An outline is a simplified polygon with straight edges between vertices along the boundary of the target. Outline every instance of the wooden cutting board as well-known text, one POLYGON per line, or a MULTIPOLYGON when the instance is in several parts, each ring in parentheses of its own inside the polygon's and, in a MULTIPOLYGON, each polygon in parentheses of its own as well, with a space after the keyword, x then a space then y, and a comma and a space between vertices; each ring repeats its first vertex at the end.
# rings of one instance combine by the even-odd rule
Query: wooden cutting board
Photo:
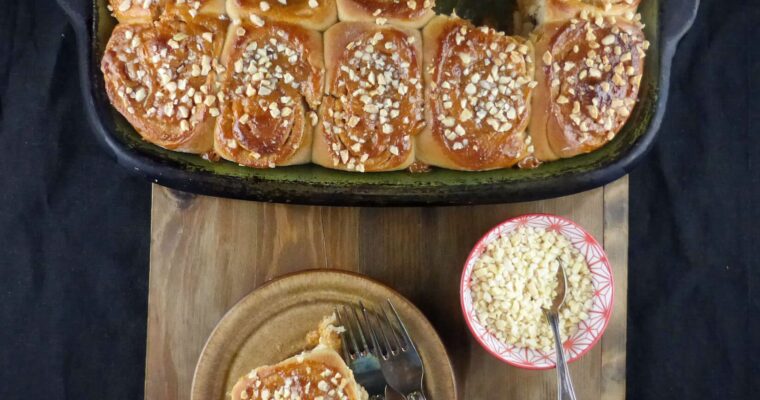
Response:
POLYGON ((525 371, 503 364, 486 353, 470 335, 461 315, 458 288, 463 262, 474 244, 487 230, 505 219, 522 214, 537 212, 557 214, 575 220, 604 244, 614 269, 616 295, 611 322, 601 342, 586 356, 570 366, 579 400, 625 399, 628 215, 628 179, 624 178, 603 188, 559 199, 508 205, 438 208, 336 208, 265 204, 191 195, 154 185, 153 194, 145 398, 149 400, 189 400, 194 368, 205 341, 221 317, 239 300, 265 282, 282 274, 311 268, 336 268, 359 272, 395 288, 418 306, 439 332, 455 366, 461 399, 556 399, 555 371, 525 371))

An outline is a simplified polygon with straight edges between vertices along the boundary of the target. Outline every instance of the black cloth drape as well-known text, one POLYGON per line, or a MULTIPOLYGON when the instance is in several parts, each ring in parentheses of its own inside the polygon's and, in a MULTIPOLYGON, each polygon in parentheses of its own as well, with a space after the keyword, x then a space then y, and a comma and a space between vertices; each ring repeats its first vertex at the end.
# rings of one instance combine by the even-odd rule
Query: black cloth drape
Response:
MULTIPOLYGON (((73 32, 64 15, 52 0, 3 0, 0 4, 0 166, 0 399, 138 399, 143 395, 150 205, 150 186, 118 166, 97 143, 84 117, 79 89, 73 32)), ((760 2, 738 0, 704 0, 695 26, 681 45, 674 69, 669 109, 656 148, 631 176, 628 377, 629 399, 752 399, 760 394, 760 315, 758 263, 760 207, 760 113, 758 91, 760 84, 760 2)))

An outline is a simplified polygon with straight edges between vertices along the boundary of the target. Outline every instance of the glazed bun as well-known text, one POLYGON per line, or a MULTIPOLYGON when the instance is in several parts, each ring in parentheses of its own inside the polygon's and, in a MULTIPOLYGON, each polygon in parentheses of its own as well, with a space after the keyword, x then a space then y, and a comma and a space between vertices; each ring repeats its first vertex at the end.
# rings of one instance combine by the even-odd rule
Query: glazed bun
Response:
POLYGON ((197 17, 226 18, 225 0, 164 0, 166 3, 163 14, 166 16, 177 16, 186 20, 192 20, 197 17))
POLYGON ((533 96, 533 116, 529 128, 538 158, 543 161, 569 157, 596 150, 614 138, 629 118, 637 102, 640 85, 644 68, 645 52, 649 44, 645 39, 639 23, 614 17, 590 16, 583 12, 579 18, 570 21, 545 24, 537 30, 535 49, 537 59, 536 66, 536 78, 538 85, 533 96))
POLYGON ((148 23, 158 18, 166 0, 109 0, 108 7, 114 17, 121 23, 148 23))
POLYGON ((337 20, 336 0, 289 0, 285 2, 277 0, 227 0, 227 12, 233 20, 246 20, 253 14, 265 19, 296 24, 308 29, 323 31, 333 25, 337 20))
POLYGON ((324 85, 323 44, 320 33, 285 23, 267 21, 261 26, 246 22, 231 25, 222 58, 225 71, 222 83, 222 91, 225 100, 215 132, 214 148, 217 154, 223 158, 245 166, 263 168, 308 163, 311 159, 312 134, 317 122, 316 110, 322 101, 324 85))
POLYGON ((330 168, 362 172, 393 171, 408 168, 415 160, 414 138, 424 127, 422 67, 422 41, 419 31, 360 22, 348 23, 342 22, 329 29, 325 34, 325 56, 327 71, 325 100, 320 109, 320 122, 315 135, 313 161, 317 164, 330 168))
POLYGON ((436 15, 432 8, 435 6, 435 0, 414 0, 410 1, 404 0, 337 0, 339 17, 341 21, 357 22, 366 22, 389 23, 398 26, 417 29, 423 26, 436 15))
POLYGON ((124 25, 120 24, 114 30, 106 48, 101 64, 106 90, 112 104, 134 127, 145 140, 167 149, 183 152, 204 153, 212 149, 212 132, 219 109, 216 78, 219 66, 217 61, 222 49, 226 24, 216 20, 205 20, 195 23, 173 20, 162 20, 155 22, 124 25))
POLYGON ((526 131, 530 115, 530 97, 535 86, 532 45, 525 39, 509 36, 486 27, 477 28, 467 21, 457 18, 439 16, 432 20, 423 31, 424 43, 425 76, 427 91, 427 124, 417 141, 417 159, 430 165, 459 170, 479 171, 511 167, 521 162, 526 166, 531 164, 532 142, 526 131))
POLYGON ((595 14, 600 14, 604 16, 622 16, 632 19, 637 10, 641 0, 518 0, 518 7, 523 16, 533 21, 539 26, 548 23, 558 21, 565 21, 578 16, 583 12, 595 14))

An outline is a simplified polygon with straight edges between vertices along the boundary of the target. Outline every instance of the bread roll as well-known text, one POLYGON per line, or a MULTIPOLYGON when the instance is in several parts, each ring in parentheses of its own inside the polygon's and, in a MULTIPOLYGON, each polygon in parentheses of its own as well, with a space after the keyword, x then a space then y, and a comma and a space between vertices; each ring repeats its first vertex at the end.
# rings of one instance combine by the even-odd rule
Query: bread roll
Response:
POLYGON ((321 123, 317 127, 314 144, 313 161, 325 167, 351 171, 368 172, 401 170, 410 166, 415 159, 414 138, 424 126, 421 39, 419 31, 367 23, 339 23, 325 32, 325 57, 327 70, 326 87, 327 94, 320 110, 321 123))
POLYGON ((164 11, 164 15, 171 16, 177 16, 187 20, 191 20, 198 16, 203 16, 219 18, 219 17, 226 18, 225 0, 164 0, 166 3, 164 11))
POLYGON ((109 8, 115 18, 121 23, 147 23, 157 19, 163 7, 166 0, 109 0, 109 8))
POLYGON ((275 393, 282 393, 287 390, 291 395, 298 394, 296 398, 305 400, 328 399, 365 400, 366 395, 356 382, 352 373, 338 353, 331 349, 322 347, 291 358, 274 365, 256 368, 238 381, 231 390, 231 400, 257 400, 283 398, 277 397, 275 393), (328 396, 330 392, 334 393, 328 396))
POLYGON ((631 20, 636 12, 636 11, 641 0, 518 0, 518 7, 522 15, 535 21, 538 26, 551 22, 568 20, 577 16, 582 12, 601 14, 605 16, 626 16, 631 20))
POLYGON ((271 366, 257 367, 236 382, 230 393, 232 400, 272 400, 279 399, 326 400, 331 399, 364 400, 368 398, 366 391, 356 382, 353 374, 338 353, 341 346, 339 333, 344 328, 335 326, 335 315, 324 318, 317 331, 309 333, 309 342, 317 343, 315 348, 271 366))
POLYGON ((435 16, 433 9, 436 0, 337 0, 339 19, 343 21, 377 22, 380 23, 387 22, 394 25, 410 28, 419 28, 425 25, 431 18, 435 16))
POLYGON ((628 119, 637 101, 640 84, 644 68, 645 51, 649 46, 638 23, 612 17, 591 17, 584 12, 578 19, 566 22, 555 22, 544 25, 536 32, 536 78, 538 85, 533 96, 533 116, 529 128, 538 158, 543 161, 574 156, 596 150, 614 138, 628 119))
POLYGON ((252 13, 267 19, 297 24, 309 29, 323 31, 333 25, 337 20, 336 0, 288 0, 284 3, 280 0, 227 0, 227 11, 232 20, 241 20, 248 19, 252 13))
POLYGON ((219 111, 216 94, 216 60, 221 52, 224 38, 225 24, 217 20, 201 20, 198 24, 174 20, 125 25, 121 24, 115 28, 107 45, 101 65, 107 93, 113 105, 134 127, 145 140, 171 150, 194 153, 204 153, 211 150, 213 127, 219 111))
POLYGON ((534 82, 533 50, 530 42, 518 37, 511 37, 487 27, 477 28, 467 21, 454 17, 437 16, 427 25, 423 33, 424 46, 425 76, 427 91, 427 124, 417 141, 417 159, 423 163, 451 169, 477 171, 511 167, 520 162, 525 166, 532 166, 530 139, 526 132, 530 115, 530 99, 534 82))
POLYGON ((217 154, 223 158, 245 166, 262 168, 309 163, 311 159, 311 149, 313 128, 317 123, 317 116, 315 112, 322 100, 324 87, 323 45, 320 33, 291 24, 260 20, 260 26, 245 21, 230 26, 222 58, 225 71, 222 88, 225 99, 215 133, 214 147, 217 154))

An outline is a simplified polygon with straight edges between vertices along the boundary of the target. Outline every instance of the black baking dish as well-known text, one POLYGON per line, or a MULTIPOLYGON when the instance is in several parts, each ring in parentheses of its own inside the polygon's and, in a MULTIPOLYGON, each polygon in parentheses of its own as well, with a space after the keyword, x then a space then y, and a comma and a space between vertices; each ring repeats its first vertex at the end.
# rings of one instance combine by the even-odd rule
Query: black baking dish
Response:
MULTIPOLYGON (((418 174, 403 172, 364 174, 333 171, 312 165, 264 170, 250 169, 226 162, 209 162, 197 156, 171 152, 146 143, 111 106, 104 89, 103 79, 99 66, 103 48, 114 24, 105 7, 106 0, 58 0, 71 19, 78 41, 78 53, 84 104, 94 131, 120 164, 158 184, 194 193, 252 200, 306 204, 387 206, 394 205, 446 205, 500 203, 534 200, 571 194, 603 185, 621 177, 632 169, 651 148, 660 127, 667 103, 671 63, 679 41, 692 25, 700 0, 643 0, 640 10, 646 34, 652 44, 648 52, 646 69, 641 88, 640 101, 626 126, 611 143, 594 153, 545 164, 534 170, 513 169, 488 172, 461 172, 436 169, 430 173, 418 174)), ((461 0, 457 2, 438 0, 440 11, 450 12, 454 7, 458 14, 481 22, 486 19, 493 24, 493 15, 504 15, 504 21, 510 20, 512 5, 505 0, 461 0)))

